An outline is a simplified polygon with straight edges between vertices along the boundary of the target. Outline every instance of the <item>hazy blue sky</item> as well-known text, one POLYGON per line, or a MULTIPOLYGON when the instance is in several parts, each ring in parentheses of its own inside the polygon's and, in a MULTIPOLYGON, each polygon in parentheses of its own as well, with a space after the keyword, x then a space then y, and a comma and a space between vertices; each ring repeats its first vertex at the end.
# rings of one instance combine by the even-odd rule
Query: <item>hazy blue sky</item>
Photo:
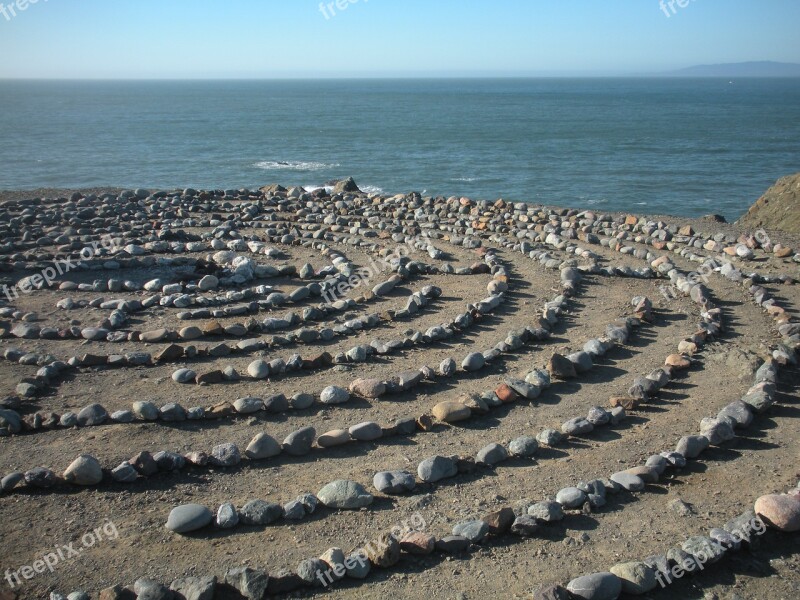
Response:
POLYGON ((338 0, 346 9, 320 10, 320 0, 40 0, 21 11, 15 5, 26 0, 0 0, 6 8, 0 14, 0 77, 137 78, 273 77, 455 75, 620 74, 666 70, 699 64, 761 60, 800 62, 800 0, 690 0, 668 17, 656 0, 338 0))

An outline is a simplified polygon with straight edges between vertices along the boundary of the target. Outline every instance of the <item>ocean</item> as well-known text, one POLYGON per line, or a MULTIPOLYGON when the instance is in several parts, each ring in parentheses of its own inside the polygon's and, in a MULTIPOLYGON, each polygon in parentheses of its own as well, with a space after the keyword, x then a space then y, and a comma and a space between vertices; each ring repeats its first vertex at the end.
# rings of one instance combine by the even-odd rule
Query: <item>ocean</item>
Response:
POLYGON ((716 212, 734 221, 779 177, 800 171, 800 79, 489 79, 457 80, 167 81, 0 81, 0 189, 119 187, 174 188, 253 188, 272 183, 314 187, 352 175, 363 190, 390 193, 417 191, 424 194, 519 201, 611 211, 698 216, 716 212))

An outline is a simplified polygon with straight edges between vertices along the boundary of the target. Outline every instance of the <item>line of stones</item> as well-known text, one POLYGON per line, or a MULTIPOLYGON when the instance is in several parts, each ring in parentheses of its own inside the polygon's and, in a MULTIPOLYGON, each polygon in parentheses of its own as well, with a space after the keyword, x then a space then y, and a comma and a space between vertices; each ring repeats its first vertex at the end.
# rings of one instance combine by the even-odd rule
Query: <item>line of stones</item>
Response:
MULTIPOLYGON (((573 419, 562 425, 562 433, 549 429, 542 431, 537 438, 523 436, 512 441, 508 450, 498 444, 491 444, 480 451, 475 459, 460 457, 434 457, 421 462, 417 472, 421 481, 432 484, 443 479, 475 470, 476 466, 492 467, 512 456, 533 457, 540 443, 551 446, 559 444, 565 436, 588 434, 595 426, 615 425, 625 417, 625 409, 617 408, 608 413, 598 406, 589 411, 588 419, 592 422, 588 427, 575 427, 581 419, 573 419)), ((360 484, 353 481, 337 480, 325 487, 313 498, 306 494, 282 507, 259 500, 249 502, 238 513, 232 504, 226 502, 217 510, 215 524, 224 529, 235 527, 240 521, 247 525, 269 525, 281 517, 292 520, 300 519, 312 512, 316 506, 313 499, 318 497, 324 506, 334 509, 351 509, 362 508, 372 503, 374 497, 360 484), (253 515, 253 506, 262 508, 256 519, 253 515)), ((489 413, 492 409, 515 402, 522 398, 533 401, 550 386, 551 376, 548 372, 535 369, 527 374, 524 380, 510 378, 496 389, 482 395, 469 398, 466 403, 443 402, 433 408, 432 416, 441 423, 453 423, 489 413)), ((334 430, 320 436, 318 444, 326 448, 356 439, 371 441, 381 436, 381 427, 374 423, 363 423, 346 430, 334 430)), ((203 522, 212 513, 199 505, 176 507, 173 517, 168 520, 168 527, 179 533, 187 533, 208 524, 203 522), (193 517, 187 521, 185 515, 187 510, 193 517)), ((375 473, 372 485, 380 492, 392 495, 408 493, 416 489, 416 481, 411 473, 403 471, 375 473)), ((265 434, 258 434, 248 448, 248 456, 263 446, 265 451, 261 458, 269 458, 281 452, 281 445, 265 434)), ((626 340, 632 329, 640 323, 635 319, 629 319, 618 325, 610 326, 620 331, 597 353, 602 355, 622 338, 626 340)), ((432 422, 427 414, 419 418, 403 420, 411 435, 414 425, 428 431, 432 422)), ((303 454, 310 450, 310 441, 315 433, 311 428, 308 448, 303 448, 303 454)), ((284 451, 292 448, 288 437, 283 446, 284 451)))
MULTIPOLYGON (((416 331, 408 335, 405 339, 376 344, 356 346, 349 351, 333 358, 327 351, 309 359, 304 359, 296 353, 287 360, 277 359, 270 361, 258 359, 249 365, 248 374, 253 381, 261 380, 290 372, 324 368, 331 365, 366 361, 372 354, 387 355, 397 350, 451 338, 456 330, 464 332, 480 319, 492 313, 504 301, 504 292, 486 298, 453 319, 451 323, 429 328, 426 332, 416 331)), ((33 397, 41 393, 66 371, 81 367, 110 367, 147 366, 156 363, 206 356, 223 357, 235 352, 240 354, 260 352, 271 344, 264 340, 247 339, 232 347, 224 343, 208 348, 184 347, 174 343, 166 347, 153 357, 148 353, 139 352, 107 356, 88 354, 80 358, 74 356, 65 362, 54 360, 41 367, 34 378, 24 378, 17 386, 17 393, 24 397, 33 397)), ((294 343, 312 343, 318 339, 329 340, 354 334, 358 331, 379 326, 391 315, 372 314, 364 318, 352 319, 334 327, 320 330, 305 327, 285 337, 273 336, 271 345, 284 345, 294 343)), ((223 371, 217 370, 199 374, 188 368, 178 369, 172 376, 177 383, 211 384, 226 381, 238 381, 242 377, 230 366, 223 371)), ((434 286, 428 286, 412 295, 407 304, 414 309, 403 309, 414 316, 431 301, 441 295, 441 290, 434 286)), ((485 264, 496 272, 487 288, 507 290, 508 273, 493 253, 486 253, 485 264), (502 287, 491 285, 498 282, 502 287)), ((7 359, 28 361, 33 358, 21 352, 8 351, 4 355, 7 359)))
MULTIPOLYGON (((210 457, 202 452, 191 453, 184 457, 174 453, 162 452, 157 455, 161 463, 161 470, 175 470, 184 467, 187 461, 198 466, 204 466, 210 462, 212 466, 229 467, 239 463, 241 456, 235 444, 222 444, 215 447, 210 457)), ((185 419, 214 418, 230 415, 231 404, 226 402, 211 408, 208 415, 203 408, 185 410, 175 402, 159 409, 147 402, 136 402, 134 409, 140 419, 172 422, 185 419)), ((369 399, 376 399, 386 393, 393 393, 413 388, 425 378, 432 379, 437 376, 432 369, 424 367, 389 381, 356 379, 350 386, 352 392, 369 399)), ((385 429, 374 423, 364 423, 347 433, 355 439, 370 441, 387 434, 401 433, 407 435, 417 427, 428 431, 432 425, 432 419, 423 417, 417 420, 407 419, 385 429)), ((58 481, 56 475, 48 469, 41 467, 27 472, 20 479, 19 474, 9 474, 0 483, 0 490, 9 491, 22 481, 35 487, 50 488, 58 481)), ((78 414, 62 415, 58 423, 62 425, 96 426, 105 423, 109 417, 104 408, 96 403, 86 407, 78 414)), ((287 410, 290 404, 282 394, 270 398, 266 401, 255 398, 243 398, 235 401, 233 409, 250 414, 262 410, 274 412, 278 409, 287 410)), ((97 460, 87 455, 75 460, 73 471, 84 474, 64 479, 72 479, 80 485, 96 485, 102 481, 103 473, 97 460)), ((306 427, 288 436, 283 447, 292 455, 308 454, 316 434, 313 428, 306 427)), ((277 443, 266 434, 255 438, 248 448, 248 458, 269 458, 281 450, 277 443)), ((351 392, 337 386, 327 386, 320 395, 320 402, 327 405, 343 404, 351 398, 351 392)), ((111 476, 116 481, 129 483, 136 480, 143 471, 131 468, 131 461, 126 461, 112 471, 111 476)), ((3 409, 0 413, 0 423, 7 433, 19 433, 23 423, 14 411, 3 409)), ((546 339, 549 331, 542 328, 519 331, 521 345, 531 336, 535 339, 546 339)), ((446 359, 440 367, 440 376, 453 376, 457 368, 454 361, 446 359)), ((308 408, 308 402, 315 399, 309 393, 292 398, 293 407, 308 408)), ((475 355, 469 355, 462 364, 463 371, 475 371, 475 355)), ((557 316, 564 301, 560 296, 555 303, 548 303, 548 310, 557 316)), ((52 423, 44 423, 41 415, 33 427, 55 426, 55 417, 51 416, 52 423)), ((517 343, 503 347, 506 351, 519 348, 517 343)), ((337 445, 332 438, 329 445, 337 445)))
MULTIPOLYGON (((644 465, 616 473, 607 479, 598 479, 560 490, 554 499, 529 505, 519 516, 512 508, 501 509, 481 519, 456 523, 451 534, 440 538, 411 528, 407 525, 376 537, 375 541, 346 555, 340 548, 331 548, 319 557, 301 561, 295 572, 281 571, 272 576, 264 569, 238 568, 228 570, 220 581, 214 576, 174 582, 172 588, 199 584, 211 590, 221 584, 235 588, 248 599, 257 600, 269 595, 289 592, 308 587, 325 587, 346 577, 356 580, 365 580, 373 567, 389 568, 397 564, 403 555, 460 554, 469 551, 473 544, 482 543, 488 535, 501 536, 509 533, 522 538, 534 537, 542 526, 562 520, 569 515, 590 513, 604 505, 606 494, 616 494, 623 490, 634 493, 645 491, 647 483, 656 483, 668 469, 681 469, 690 459, 697 459, 710 442, 694 444, 693 440, 704 436, 687 436, 680 440, 675 450, 651 456, 644 465)), ((601 573, 577 578, 568 584, 569 593, 584 600, 615 600, 625 588, 626 593, 641 594, 657 586, 657 574, 687 559, 697 562, 721 556, 719 548, 734 547, 737 528, 729 532, 727 528, 713 531, 710 536, 691 537, 680 549, 674 549, 664 557, 653 557, 639 563, 624 563, 614 568, 617 573, 601 573)), ((570 598, 565 589, 558 585, 537 592, 536 598, 570 598)), ((763 364, 755 380, 766 377, 774 384, 777 379, 777 368, 772 362, 763 364)), ((338 490, 330 486, 344 487, 358 501, 361 490, 352 488, 353 482, 333 482, 323 493, 335 494, 338 490)), ((139 579, 134 586, 134 590, 157 589, 166 592, 167 587, 151 580, 139 579)), ((208 510, 197 505, 183 505, 203 520, 213 517, 208 510)), ((795 497, 793 508, 795 516, 788 530, 800 530, 800 505, 795 497)), ((121 598, 125 588, 116 586, 103 591, 107 598, 121 598)), ((730 524, 743 525, 740 517, 730 524)), ((175 523, 179 515, 171 515, 175 523)), ((757 505, 756 513, 763 513, 757 505)))
MULTIPOLYGON (((736 550, 743 539, 734 537, 736 531, 728 525, 744 526, 739 518, 720 529, 712 529, 708 536, 690 537, 679 549, 673 548, 664 556, 654 556, 639 562, 618 563, 607 572, 595 573, 572 579, 565 588, 574 597, 583 600, 616 600, 621 594, 642 595, 654 590, 663 577, 667 577, 673 568, 682 565, 688 560, 696 565, 716 562, 730 549, 736 550)), ((741 400, 727 405, 714 417, 702 418, 700 425, 700 435, 685 436, 680 439, 674 452, 651 456, 643 467, 637 467, 621 473, 632 476, 628 484, 618 474, 610 478, 628 489, 636 491, 644 488, 645 483, 656 483, 668 464, 684 463, 688 459, 697 459, 710 445, 719 446, 735 438, 734 429, 745 429, 751 425, 756 414, 763 413, 774 404, 778 377, 778 364, 771 360, 763 364, 756 373, 754 385, 741 400)), ((546 594, 562 594, 550 597, 565 597, 563 588, 557 587, 539 591, 539 598, 547 598, 546 594)), ((795 523, 793 531, 800 530, 800 500, 796 500, 795 523)))
MULTIPOLYGON (((68 413, 59 417, 53 413, 42 415, 34 415, 34 422, 27 425, 34 430, 59 426, 67 427, 103 424, 110 418, 105 410, 97 404, 86 407, 78 414, 68 413)), ((230 415, 230 404, 224 403, 211 408, 208 413, 201 407, 192 408, 188 412, 176 403, 171 403, 159 411, 156 417, 139 415, 142 419, 180 421, 187 419, 220 418, 230 415)), ((422 378, 433 379, 437 374, 427 366, 416 371, 404 373, 379 385, 380 391, 362 392, 366 397, 374 399, 386 393, 395 393, 408 390, 421 382, 422 378)), ((466 313, 454 319, 453 326, 463 328, 471 326, 475 321, 494 310, 504 298, 505 292, 499 292, 496 296, 491 296, 466 313)), ((236 411, 251 413, 263 409, 269 412, 282 412, 290 408, 290 403, 283 394, 276 394, 267 399, 262 408, 257 399, 246 398, 241 400, 242 407, 236 411)), ((496 289, 507 290, 508 272, 493 252, 487 251, 483 258, 495 275, 488 287, 493 288, 492 283, 501 284, 496 289)), ((285 369, 287 364, 295 365, 290 361, 296 361, 299 369, 321 368, 329 364, 329 355, 323 354, 323 359, 312 361, 304 361, 297 355, 284 365, 256 361, 260 368, 274 366, 285 369)), ((7 418, 0 416, 0 435, 18 433, 21 426, 18 416, 13 412, 7 418)), ((336 404, 346 402, 349 397, 345 391, 333 388, 320 395, 322 404, 336 404)), ((299 409, 308 408, 315 398, 309 394, 302 393, 293 395, 291 407, 299 409)), ((546 339, 549 325, 540 319, 541 328, 522 331, 523 336, 527 338, 529 334, 535 339, 546 339)), ((117 411, 111 418, 117 422, 133 422, 136 416, 130 411, 117 411)), ((440 364, 440 376, 451 376, 456 370, 456 364, 451 359, 440 364)), ((492 350, 498 352, 518 349, 523 343, 512 342, 504 346, 498 345, 492 350)), ((409 340, 409 344, 434 342, 426 333, 409 340)), ((474 370, 484 365, 476 366, 477 357, 463 363, 465 370, 474 370)), ((362 350, 388 353, 394 348, 370 347, 362 350)), ((430 328, 429 333, 440 329, 446 333, 449 328, 430 328)), ((497 356, 493 354, 484 358, 484 364, 497 356)), ((65 368, 73 367, 71 358, 65 368)), ((224 376, 223 371, 216 374, 224 376)), ((18 407, 15 403, 10 408, 18 407)), ((183 350, 180 346, 173 347, 183 350)), ((23 381, 22 385, 29 385, 23 381)))
MULTIPOLYGON (((89 304, 94 307, 112 311, 108 317, 96 327, 59 329, 53 328, 40 328, 27 322, 20 323, 8 332, 12 336, 27 339, 84 339, 89 341, 130 342, 158 342, 170 337, 180 339, 178 333, 161 330, 150 332, 134 332, 117 331, 126 325, 131 314, 135 314, 157 305, 162 306, 174 305, 173 296, 156 294, 139 301, 119 299, 110 300, 96 299, 89 304)), ((230 317, 258 313, 261 308, 273 309, 289 303, 299 304, 310 298, 328 297, 341 281, 347 281, 347 276, 342 272, 321 282, 315 282, 297 288, 288 294, 272 292, 262 301, 256 301, 218 311, 203 310, 190 313, 193 318, 220 317, 230 317)), ((386 296, 402 281, 410 281, 420 274, 427 274, 431 268, 420 268, 421 263, 406 262, 412 267, 376 285, 369 294, 364 294, 357 303, 364 304, 386 296)), ((352 308, 356 300, 339 299, 331 302, 323 302, 313 307, 306 307, 302 320, 320 320, 352 308)), ((213 331, 213 335, 226 334, 236 336, 244 335, 249 331, 271 331, 281 324, 266 321, 262 324, 255 321, 248 327, 239 326, 229 331, 213 331)), ((56 303, 58 308, 70 309, 76 305, 69 297, 56 303)), ((271 291, 271 286, 261 286, 251 293, 263 295, 271 291)), ((199 331, 193 339, 203 337, 204 331, 199 331)), ((404 268, 407 263, 402 263, 396 269, 404 268)), ((179 318, 184 317, 185 313, 179 313, 179 318)))
MULTIPOLYGON (((359 505, 371 503, 372 497, 356 482, 337 481, 322 489, 316 497, 306 493, 282 507, 259 500, 250 501, 239 511, 230 503, 223 504, 217 512, 217 525, 222 528, 232 528, 240 522, 250 525, 267 525, 282 517, 291 520, 299 519, 315 510, 319 498, 325 506, 332 508, 355 508, 359 505), (340 505, 335 493, 338 488, 344 488, 352 496, 340 505)), ((477 400, 485 410, 477 412, 484 415, 490 408, 513 402, 522 397, 533 399, 539 396, 542 389, 549 387, 550 377, 546 371, 531 371, 526 381, 510 380, 495 391, 485 395, 487 401, 477 400)), ((154 473, 160 467, 170 470, 177 468, 175 461, 182 458, 178 455, 162 452, 153 457, 146 453, 142 453, 130 461, 138 470, 151 469, 154 473)), ((259 458, 275 457, 281 450, 281 446, 266 434, 259 434, 250 444, 247 455, 253 459, 255 450, 268 453, 259 458)), ((495 465, 509 456, 502 447, 495 445, 486 448, 478 454, 478 465, 495 465)), ((597 406, 588 415, 597 425, 615 424, 624 417, 624 410, 616 409, 610 415, 597 406)), ((377 424, 365 423, 350 429, 349 434, 353 439, 373 440, 382 432, 377 424), (367 433, 370 427, 374 430, 371 435, 367 433)), ((537 440, 523 436, 510 445, 513 454, 530 457, 536 450, 537 440)), ((185 511, 205 511, 204 507, 193 506, 176 508, 177 517, 169 519, 176 531, 189 532, 185 519, 185 511)), ((90 457, 79 457, 64 476, 78 477, 86 476, 91 462, 90 457)), ((543 443, 555 446, 561 439, 562 435, 553 430, 546 430, 539 436, 543 443)), ((633 319, 621 325, 625 338, 636 323, 633 319)), ((460 473, 464 468, 475 469, 475 462, 463 459, 459 468, 460 473)), ((290 451, 295 441, 291 435, 285 442, 283 448, 290 451)), ((375 478, 375 486, 381 491, 386 491, 379 482, 379 473, 375 478)), ((414 429, 415 424, 413 419, 407 419, 404 423, 414 429)), ((15 484, 16 477, 4 479, 3 483, 15 484)), ((563 426, 565 434, 570 434, 569 422, 563 426)), ((320 437, 320 443, 325 436, 332 437, 337 432, 330 432, 320 437)), ((200 517, 194 515, 189 522, 194 525, 200 517)), ((424 470, 421 464, 420 477, 426 481, 424 470)), ((609 348, 614 344, 609 337, 609 348)), ((419 424, 425 417, 416 420, 419 424)), ((395 490, 401 493, 407 490, 395 490)))
MULTIPOLYGON (((74 357, 67 363, 71 366, 141 366, 150 362, 150 357, 145 353, 136 352, 108 357, 86 355, 84 360, 74 357)), ((19 393, 24 396, 36 396, 48 382, 37 375, 37 379, 29 380, 23 380, 18 386, 19 393)), ((183 348, 174 343, 161 352, 156 361, 167 360, 177 360, 187 355, 183 348)), ((405 314, 415 314, 419 309, 425 295, 411 296, 405 309, 399 311, 400 318, 405 314)), ((263 348, 264 341, 256 340, 245 340, 237 345, 235 350, 248 351, 258 351, 263 348)), ((44 365, 40 371, 43 376, 51 377, 63 369, 63 363, 57 362, 53 365, 44 365)), ((209 349, 209 355, 214 356, 224 356, 230 353, 231 349, 225 344, 221 344, 209 349)), ((381 295, 386 293, 398 283, 396 276, 388 281, 378 285, 376 289, 381 295)), ((335 311, 344 309, 356 305, 353 300, 339 300, 329 308, 335 311)), ((356 326, 361 325, 361 329, 365 325, 360 320, 356 319, 337 327, 341 330, 333 334, 345 334, 352 333, 347 325, 351 323, 356 326)), ((490 261, 485 261, 470 268, 470 272, 485 272, 494 268, 490 261)), ((224 374, 220 372, 213 372, 197 381, 206 383, 224 379, 224 374)), ((491 291, 508 288, 506 283, 495 277, 487 288, 491 291)), ((277 342, 302 341, 303 336, 299 335, 295 340, 285 340, 279 337, 273 339, 277 342)), ((155 341, 166 336, 167 332, 162 330, 157 337, 150 338, 146 341, 155 341)), ((236 331, 236 335, 245 335, 249 332, 247 327, 240 326, 242 331, 236 331)), ((189 347, 188 357, 192 357, 196 353, 189 347)), ((221 326, 213 333, 219 333, 225 331, 221 326)), ((428 291, 436 291, 431 286, 427 286, 428 291)), ((424 334, 417 332, 417 337, 421 338, 424 334)), ((293 362, 297 362, 298 357, 292 357, 293 362)), ((327 359, 316 362, 328 363, 327 359)), ((353 353, 360 353, 357 349, 353 349, 353 353)), ((232 374, 234 379, 236 374, 232 374)))
MULTIPOLYGON (((175 402, 159 409, 149 402, 136 402, 133 411, 142 420, 159 420, 171 422, 187 419, 218 418, 230 415, 232 409, 238 411, 288 409, 290 404, 282 394, 268 398, 269 405, 260 399, 246 398, 237 400, 238 407, 226 402, 211 408, 208 412, 201 408, 185 410, 175 402)), ((190 453, 185 457, 169 452, 158 452, 162 470, 173 470, 184 467, 187 460, 192 464, 203 467, 210 461, 213 466, 233 466, 241 460, 236 444, 223 444, 216 447, 211 457, 201 452, 190 453)), ((386 393, 409 389, 426 377, 433 380, 436 376, 432 369, 425 367, 416 372, 409 372, 406 378, 387 382, 376 380, 357 379, 349 386, 352 392, 369 399, 375 399, 386 393)), ((539 319, 540 328, 522 330, 516 334, 512 332, 502 346, 505 351, 516 349, 531 335, 536 339, 547 339, 551 326, 557 322, 567 300, 560 295, 545 305, 544 318, 539 319), (519 342, 512 342, 514 337, 520 338, 519 342)), ((374 423, 366 423, 356 430, 355 436, 370 441, 385 434, 401 433, 407 436, 418 427, 424 431, 430 430, 434 421, 429 417, 425 417, 401 420, 387 430, 374 423)), ((48 469, 41 467, 24 474, 14 473, 7 475, 0 483, 0 491, 9 491, 22 481, 41 488, 52 487, 57 481, 56 475, 48 469)), ((21 420, 18 414, 11 410, 0 410, 0 424, 4 433, 19 433, 23 426, 36 430, 46 426, 56 426, 55 416, 34 415, 37 419, 31 424, 21 420)), ((102 405, 95 404, 85 407, 78 415, 68 414, 67 425, 96 426, 105 423, 109 417, 102 405)), ((269 458, 279 453, 280 447, 272 438, 265 434, 255 438, 248 447, 248 458, 269 458)), ((84 456, 76 459, 75 469, 85 470, 87 474, 80 477, 85 485, 94 485, 103 480, 103 473, 98 461, 92 457, 84 456)), ((286 438, 301 455, 309 452, 316 432, 311 428, 304 428, 286 438)), ((131 469, 131 463, 138 462, 135 458, 122 464, 110 473, 115 481, 130 483, 136 480, 142 469, 131 469)), ((350 399, 350 391, 334 386, 328 386, 319 397, 324 404, 340 404, 350 399)), ((629 330, 635 320, 626 321, 608 329, 610 340, 625 341, 629 330)), ((354 432, 349 431, 321 437, 322 445, 332 446, 349 441, 354 432)), ((492 360, 491 356, 474 353, 463 359, 462 370, 469 371, 475 370, 477 357, 492 360)), ((315 398, 309 394, 297 394, 292 399, 292 407, 305 409, 315 398)), ((440 376, 447 377, 454 375, 457 367, 452 359, 447 359, 439 366, 440 376)), ((516 383, 525 387, 525 394, 539 393, 531 384, 521 381, 516 383)), ((488 403, 495 406, 501 402, 494 393, 487 401, 478 403, 478 408, 488 403)), ((512 401, 518 397, 509 386, 505 386, 505 393, 512 401)), ((57 422, 64 426, 64 415, 57 422)), ((493 351, 499 352, 500 343, 493 351)))

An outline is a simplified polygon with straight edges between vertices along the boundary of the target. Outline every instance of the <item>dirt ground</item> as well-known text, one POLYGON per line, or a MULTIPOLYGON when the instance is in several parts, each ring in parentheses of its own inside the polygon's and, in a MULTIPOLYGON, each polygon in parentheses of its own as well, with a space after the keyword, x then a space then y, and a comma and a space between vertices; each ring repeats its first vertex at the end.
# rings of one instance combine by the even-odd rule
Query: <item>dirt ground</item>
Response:
MULTIPOLYGON (((0 568, 15 570, 66 544, 78 546, 83 535, 111 521, 119 536, 103 540, 15 589, 19 599, 46 599, 52 590, 65 594, 82 588, 92 594, 117 583, 130 585, 141 576, 164 582, 191 575, 222 574, 233 566, 249 566, 279 572, 336 545, 348 551, 420 513, 430 534, 445 536, 456 522, 528 500, 537 501, 553 496, 561 488, 641 464, 649 455, 672 449, 680 437, 698 432, 700 420, 740 397, 751 386, 753 371, 745 365, 778 341, 769 318, 740 287, 714 275, 707 284, 724 313, 726 332, 699 354, 696 366, 619 425, 538 453, 536 459, 516 459, 433 485, 420 484, 413 495, 388 498, 370 486, 375 471, 402 469, 415 472, 417 463, 431 455, 473 455, 486 445, 553 428, 626 391, 633 378, 656 369, 695 328, 699 310, 687 299, 663 298, 656 281, 589 276, 549 342, 528 345, 482 371, 370 401, 216 421, 124 424, 35 432, 0 439, 0 475, 41 465, 60 473, 81 453, 90 453, 109 469, 140 452, 209 450, 218 443, 233 442, 243 449, 257 432, 267 432, 278 440, 308 424, 320 433, 370 420, 387 425, 399 418, 427 413, 438 402, 466 393, 494 389, 507 375, 521 375, 545 364, 553 352, 575 352, 616 318, 629 314, 631 297, 643 295, 654 301, 655 322, 634 332, 628 344, 613 350, 591 371, 574 382, 555 384, 536 401, 515 403, 456 426, 439 426, 430 432, 315 451, 303 458, 281 457, 228 469, 189 469, 128 484, 105 483, 96 489, 19 490, 0 496, 0 568), (173 506, 197 502, 213 509, 227 501, 239 506, 256 498, 283 504, 305 492, 314 493, 334 479, 353 479, 377 494, 373 507, 355 512, 322 510, 298 523, 217 531, 211 527, 186 537, 173 534, 163 527, 173 506)), ((432 599, 528 598, 536 588, 663 552, 744 512, 762 494, 785 491, 799 483, 800 374, 794 366, 782 371, 779 403, 735 441, 705 453, 702 459, 637 495, 618 495, 597 514, 570 517, 531 539, 494 537, 464 557, 404 557, 398 567, 373 570, 365 584, 344 581, 326 590, 296 592, 290 597, 432 599), (679 517, 668 505, 678 497, 690 505, 694 513, 679 517)), ((477 326, 443 343, 412 348, 350 368, 332 368, 259 382, 238 382, 207 386, 177 385, 170 377, 177 364, 125 369, 83 369, 48 395, 26 402, 21 412, 76 410, 97 401, 109 411, 128 409, 136 399, 201 407, 246 396, 319 391, 327 385, 347 385, 356 377, 382 378, 454 357, 458 363, 467 353, 491 347, 511 330, 529 324, 559 289, 559 274, 522 255, 499 249, 498 255, 512 270, 505 306, 477 326)), ((800 539, 768 532, 748 550, 646 597, 654 599, 788 600, 800 598, 800 539)), ((485 296, 486 275, 421 276, 350 316, 399 307, 409 293, 431 283, 442 288, 442 296, 414 317, 322 345, 331 354, 412 328, 422 330, 446 321, 485 296)), ((12 305, 38 314, 40 326, 96 325, 108 312, 89 308, 66 311, 55 308, 63 297, 91 300, 110 293, 39 291, 12 305)), ((158 351, 164 344, 82 342, 78 340, 21 340, 0 338, 0 353, 13 346, 66 359, 72 355, 158 351)), ((131 329, 179 328, 197 322, 178 321, 175 308, 158 308, 135 316, 131 329)), ((0 397, 15 395, 16 384, 36 368, 0 361, 0 397)), ((325 266, 328 260, 311 250, 292 245, 278 264, 325 266)), ((798 284, 768 286, 796 318, 800 299, 798 284)), ((797 263, 771 258, 752 264, 761 272, 800 275, 797 263)), ((254 355, 205 360, 204 370, 232 365, 242 374, 254 355)), ((606 264, 641 266, 643 262, 591 245, 606 264)), ((456 267, 475 263, 475 253, 446 245, 456 267)), ((358 249, 344 246, 341 250, 356 264, 366 264, 370 257, 358 249)), ((307 350, 290 347, 263 353, 271 359, 307 350)), ((159 275, 151 271, 125 273, 125 277, 143 282, 159 275)), ((280 291, 294 287, 288 278, 269 281, 280 291)), ((677 256, 675 263, 688 272, 697 266, 677 256)), ((259 319, 286 314, 286 308, 258 314, 259 319)), ((242 316, 219 320, 224 325, 242 321, 242 316)), ((91 281, 95 273, 74 276, 74 280, 91 281)), ((696 229, 709 230, 709 221, 697 221, 696 229)), ((143 297, 133 291, 113 297, 143 297)))

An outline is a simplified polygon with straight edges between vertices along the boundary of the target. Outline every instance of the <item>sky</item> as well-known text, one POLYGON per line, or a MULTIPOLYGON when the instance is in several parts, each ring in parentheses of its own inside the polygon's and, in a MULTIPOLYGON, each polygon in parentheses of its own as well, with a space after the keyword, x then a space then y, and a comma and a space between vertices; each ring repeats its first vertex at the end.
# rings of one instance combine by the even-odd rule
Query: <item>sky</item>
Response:
POLYGON ((346 77, 615 75, 652 74, 696 65, 763 60, 800 63, 800 0, 671 0, 638 0, 332 0, 187 0, 0 0, 0 78, 138 79, 143 78, 251 78, 346 77))

